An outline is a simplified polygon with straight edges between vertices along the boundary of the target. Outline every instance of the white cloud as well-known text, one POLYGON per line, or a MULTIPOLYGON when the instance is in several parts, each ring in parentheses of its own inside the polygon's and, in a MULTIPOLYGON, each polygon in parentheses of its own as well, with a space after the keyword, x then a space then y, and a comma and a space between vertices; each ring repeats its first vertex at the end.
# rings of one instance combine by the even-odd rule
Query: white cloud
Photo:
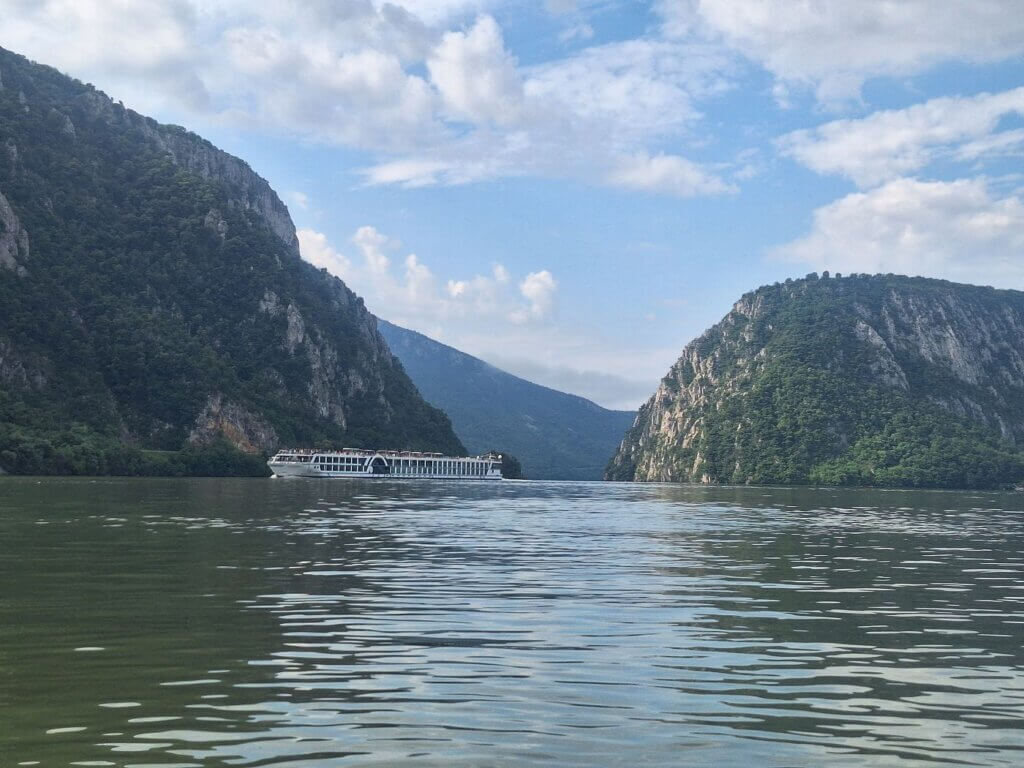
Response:
POLYGON ((522 107, 523 94, 515 60, 505 49, 500 29, 494 19, 488 16, 481 16, 467 32, 447 32, 426 61, 432 84, 438 89, 446 108, 455 118, 480 123, 509 124, 519 117, 522 107))
POLYGON ((416 145, 425 139, 438 138, 444 131, 435 116, 435 94, 423 78, 406 72, 400 58, 389 51, 368 49, 337 53, 326 40, 322 45, 282 37, 278 31, 269 29, 235 28, 224 34, 227 57, 237 75, 253 79, 257 93, 240 84, 240 93, 248 98, 243 101, 236 95, 224 93, 224 101, 244 110, 262 123, 298 133, 317 140, 365 148, 390 151, 416 145))
POLYGON ((718 39, 763 65, 780 80, 814 86, 819 99, 828 105, 859 99, 862 82, 873 76, 905 76, 918 74, 943 61, 993 62, 1024 54, 1024 14, 1018 0, 844 0, 817 0, 797 3, 790 0, 661 0, 658 4, 666 35, 690 38, 696 33, 718 39))
POLYGON ((324 234, 311 229, 299 230, 300 251, 304 259, 343 278, 354 291, 362 296, 372 311, 395 323, 429 333, 450 322, 466 320, 543 324, 549 322, 554 308, 557 282, 549 270, 530 272, 517 286, 513 284, 507 269, 503 265, 494 264, 490 273, 461 278, 438 279, 427 264, 412 252, 400 258, 401 243, 370 226, 362 226, 350 238, 359 256, 351 259, 333 247, 324 234))
POLYGON ((576 41, 586 41, 594 38, 594 29, 590 24, 583 22, 568 27, 561 32, 558 37, 560 42, 565 43, 570 43, 576 41))
POLYGON ((592 46, 563 59, 531 68, 524 88, 535 112, 553 119, 560 116, 565 119, 555 123, 559 130, 604 132, 595 135, 623 150, 650 139, 676 134, 702 117, 694 103, 695 99, 717 95, 731 87, 732 60, 716 47, 637 39, 623 42, 592 46))
POLYGON ((868 192, 854 193, 816 210, 812 230, 805 236, 771 252, 777 258, 841 272, 896 273, 943 278, 956 281, 1024 289, 1024 201, 1019 196, 995 197, 983 179, 938 182, 898 179, 868 192))
POLYGON ((450 20, 481 12, 497 4, 497 0, 374 0, 375 4, 385 10, 390 5, 400 7, 433 24, 446 22, 450 20))
POLYGON ((553 15, 561 15, 571 13, 577 10, 578 0, 545 0, 544 5, 546 10, 553 15))
POLYGON ((435 160, 409 158, 382 163, 363 170, 368 185, 383 185, 396 184, 404 187, 411 188, 436 185, 453 169, 449 163, 435 160))
POLYGON ((348 258, 333 248, 325 235, 310 229, 303 228, 296 231, 299 242, 301 255, 306 261, 343 279, 347 278, 351 271, 352 265, 348 258))
POLYGON ((368 273, 376 279, 390 280, 390 258, 386 255, 386 251, 396 250, 400 247, 400 243, 377 231, 373 226, 363 226, 358 229, 351 239, 362 254, 368 273))
POLYGON ((1024 116, 1024 87, 994 94, 986 93, 967 98, 938 98, 903 109, 876 112, 863 119, 833 121, 814 129, 797 131, 784 136, 779 142, 780 150, 818 173, 834 173, 846 176, 862 187, 868 187, 922 169, 939 158, 973 161, 987 155, 1014 151, 1020 153, 1024 145, 1024 130, 996 131, 1001 119, 1008 115, 1024 116))
POLYGON ((122 77, 126 72, 147 83, 145 87, 137 83, 126 88, 125 98, 133 94, 145 105, 155 104, 146 92, 158 92, 194 110, 209 109, 210 96, 195 67, 205 58, 200 40, 200 17, 189 0, 169 0, 165 2, 122 2, 115 5, 93 0, 6 0, 0 3, 0 45, 83 78, 87 77, 124 83, 122 77))
MULTIPOLYGON (((703 118, 696 104, 732 86, 734 58, 717 46, 666 41, 654 35, 579 49, 567 56, 522 68, 506 46, 498 23, 487 12, 499 0, 411 0, 396 4, 377 0, 313 1, 306 3, 248 3, 241 0, 168 0, 120 0, 116 4, 90 0, 0 0, 0 44, 94 82, 135 108, 188 124, 196 113, 208 120, 364 151, 371 157, 362 172, 368 184, 416 187, 528 175, 606 184, 627 157, 655 154, 691 135, 703 118)), ((558 2, 551 9, 568 13, 574 39, 581 42, 593 34, 585 19, 593 3, 558 2)))
POLYGON ((513 121, 502 126, 480 125, 473 131, 365 169, 366 183, 411 186, 467 183, 510 176, 529 175, 578 178, 590 182, 678 195, 719 194, 728 186, 690 159, 650 160, 644 146, 687 132, 701 117, 692 100, 716 95, 731 86, 723 72, 731 66, 729 59, 709 47, 638 40, 586 48, 567 58, 524 70, 521 109, 495 112, 513 121), (661 184, 641 183, 628 169, 647 156, 648 174, 661 172, 661 184))
POLYGON ((737 191, 736 188, 709 174, 693 163, 680 156, 662 154, 652 157, 640 155, 624 159, 618 167, 608 177, 609 183, 629 189, 673 195, 678 197, 713 196, 737 191))
POLYGON ((515 310, 509 314, 509 318, 515 323, 522 324, 533 321, 543 321, 549 319, 553 311, 557 282, 548 270, 529 273, 520 284, 519 288, 522 295, 529 303, 526 307, 515 310))

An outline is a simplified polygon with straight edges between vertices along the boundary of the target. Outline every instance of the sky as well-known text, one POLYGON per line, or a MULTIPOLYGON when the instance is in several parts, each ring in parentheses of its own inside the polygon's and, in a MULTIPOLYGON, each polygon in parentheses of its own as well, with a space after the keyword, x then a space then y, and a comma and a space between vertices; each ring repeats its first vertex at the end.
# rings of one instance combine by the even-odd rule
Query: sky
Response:
POLYGON ((1024 290, 1024 13, 1019 0, 319 0, 251 3, 238 0, 0 0, 0 45, 93 84, 141 113, 185 126, 244 159, 280 193, 297 225, 303 258, 341 277, 375 313, 534 381, 587 397, 609 408, 635 408, 648 397, 687 343, 721 318, 742 294, 764 284, 815 272, 912 274, 1024 290))

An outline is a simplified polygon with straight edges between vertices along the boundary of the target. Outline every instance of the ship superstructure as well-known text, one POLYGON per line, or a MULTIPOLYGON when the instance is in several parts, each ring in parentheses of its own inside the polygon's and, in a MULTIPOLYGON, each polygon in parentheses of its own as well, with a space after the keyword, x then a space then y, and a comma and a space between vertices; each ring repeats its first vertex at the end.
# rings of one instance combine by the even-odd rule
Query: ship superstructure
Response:
POLYGON ((436 453, 345 448, 341 450, 282 449, 267 462, 276 477, 367 478, 408 478, 462 480, 500 480, 502 457, 498 453, 474 457, 454 457, 436 453))

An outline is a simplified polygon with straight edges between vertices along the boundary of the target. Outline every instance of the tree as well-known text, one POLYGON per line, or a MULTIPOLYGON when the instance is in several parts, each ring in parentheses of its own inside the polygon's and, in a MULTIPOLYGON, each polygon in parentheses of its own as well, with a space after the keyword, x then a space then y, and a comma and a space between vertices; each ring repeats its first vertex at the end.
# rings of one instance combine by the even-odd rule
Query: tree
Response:
POLYGON ((493 450, 488 453, 501 456, 502 462, 501 467, 503 479, 524 479, 521 465, 518 459, 514 456, 506 452, 498 450, 493 450))

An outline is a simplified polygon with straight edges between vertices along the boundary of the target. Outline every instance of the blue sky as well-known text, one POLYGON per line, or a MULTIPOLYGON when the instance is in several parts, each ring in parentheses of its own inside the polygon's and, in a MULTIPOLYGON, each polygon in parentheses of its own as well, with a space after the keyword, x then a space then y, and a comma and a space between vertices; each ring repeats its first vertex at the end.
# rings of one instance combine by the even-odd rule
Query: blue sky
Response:
POLYGON ((299 229, 303 257, 341 276, 379 314, 544 384, 584 395, 610 407, 635 407, 648 396, 686 343, 720 318, 741 294, 762 284, 817 271, 907 273, 1024 289, 1024 15, 1018 0, 785 0, 395 0, 309 0, 305 2, 0 0, 0 44, 94 84, 141 112, 184 125, 246 160, 281 193, 299 229))

